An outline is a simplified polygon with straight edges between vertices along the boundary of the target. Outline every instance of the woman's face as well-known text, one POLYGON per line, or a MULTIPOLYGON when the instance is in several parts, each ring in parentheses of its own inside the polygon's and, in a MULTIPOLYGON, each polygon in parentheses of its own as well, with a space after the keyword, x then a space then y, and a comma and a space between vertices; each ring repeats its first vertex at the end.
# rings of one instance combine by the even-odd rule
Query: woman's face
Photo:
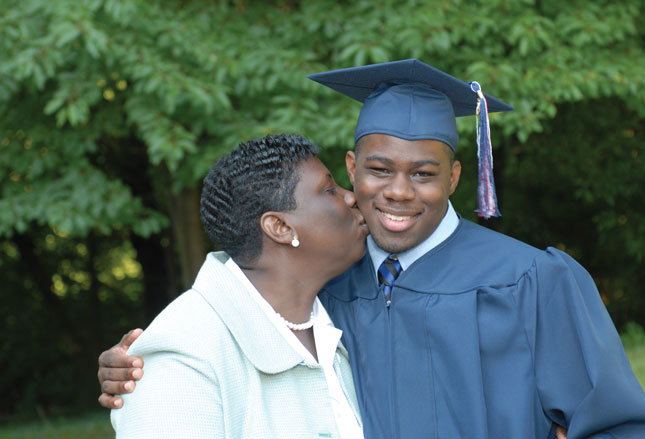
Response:
POLYGON ((300 178, 295 190, 297 209, 289 213, 292 225, 297 233, 303 258, 310 260, 315 269, 328 271, 330 278, 338 275, 345 271, 365 253, 365 239, 368 232, 362 216, 356 206, 356 201, 353 193, 338 186, 327 168, 315 157, 302 163, 299 168, 300 178))

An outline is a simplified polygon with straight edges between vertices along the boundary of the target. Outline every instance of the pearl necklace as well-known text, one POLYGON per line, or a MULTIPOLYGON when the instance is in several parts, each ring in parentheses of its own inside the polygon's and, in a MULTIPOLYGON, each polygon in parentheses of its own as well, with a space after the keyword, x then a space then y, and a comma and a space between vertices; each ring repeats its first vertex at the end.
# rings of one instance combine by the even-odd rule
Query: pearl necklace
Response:
POLYGON ((287 320, 280 314, 276 312, 277 317, 290 329, 296 331, 300 331, 308 329, 312 327, 314 323, 315 318, 313 312, 311 313, 310 318, 307 322, 301 323, 299 324, 293 323, 287 320))

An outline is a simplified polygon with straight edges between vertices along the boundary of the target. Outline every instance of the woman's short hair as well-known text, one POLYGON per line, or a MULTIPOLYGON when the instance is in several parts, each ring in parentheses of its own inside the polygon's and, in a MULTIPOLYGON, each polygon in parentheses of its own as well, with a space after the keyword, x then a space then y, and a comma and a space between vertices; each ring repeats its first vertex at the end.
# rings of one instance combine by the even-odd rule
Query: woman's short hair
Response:
POLYGON ((296 134, 280 134, 252 140, 241 144, 227 155, 220 158, 211 169, 204 181, 201 197, 201 217, 204 228, 212 242, 226 252, 238 263, 249 263, 254 261, 262 252, 262 231, 260 227, 260 218, 266 211, 288 211, 297 208, 294 192, 299 179, 298 166, 303 162, 318 155, 320 149, 306 138, 296 134))

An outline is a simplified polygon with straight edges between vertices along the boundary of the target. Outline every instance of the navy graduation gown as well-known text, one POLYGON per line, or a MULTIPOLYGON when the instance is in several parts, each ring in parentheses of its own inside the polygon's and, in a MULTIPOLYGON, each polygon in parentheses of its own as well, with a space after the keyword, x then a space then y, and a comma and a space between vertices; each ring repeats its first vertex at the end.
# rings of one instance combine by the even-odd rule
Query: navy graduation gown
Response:
POLYGON ((368 254, 345 273, 325 286, 320 297, 336 326, 343 330, 343 341, 349 352, 367 439, 382 438, 482 439, 515 438, 527 439, 554 437, 554 422, 568 428, 568 439, 592 437, 598 432, 612 433, 615 438, 645 438, 645 394, 632 372, 618 335, 589 274, 569 256, 553 248, 542 251, 462 219, 456 231, 445 241, 422 257, 400 275, 395 283, 389 309, 376 283, 373 266, 368 254))

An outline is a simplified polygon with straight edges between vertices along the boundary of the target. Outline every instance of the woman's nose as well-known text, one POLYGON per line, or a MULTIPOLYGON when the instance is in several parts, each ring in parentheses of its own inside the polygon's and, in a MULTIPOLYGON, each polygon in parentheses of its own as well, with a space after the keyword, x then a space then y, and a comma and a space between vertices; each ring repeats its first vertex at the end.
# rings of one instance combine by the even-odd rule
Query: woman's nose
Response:
POLYGON ((345 202, 347 206, 351 208, 356 207, 356 198, 353 192, 354 191, 344 190, 346 189, 341 189, 343 192, 343 197, 345 202))

